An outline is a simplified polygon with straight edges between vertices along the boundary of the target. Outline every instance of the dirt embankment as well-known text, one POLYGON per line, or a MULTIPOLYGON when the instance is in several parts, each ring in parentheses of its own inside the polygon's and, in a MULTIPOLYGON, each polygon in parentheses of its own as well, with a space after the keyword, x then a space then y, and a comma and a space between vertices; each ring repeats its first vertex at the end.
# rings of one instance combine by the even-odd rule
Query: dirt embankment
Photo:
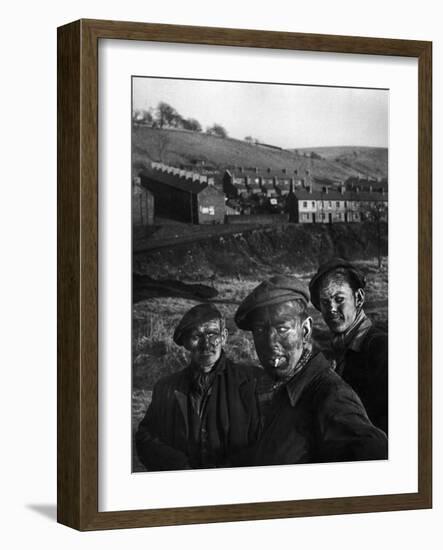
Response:
POLYGON ((251 232, 213 238, 206 240, 153 251, 137 256, 134 261, 134 272, 158 279, 173 277, 179 280, 208 280, 221 276, 255 277, 274 273, 312 271, 322 262, 335 255, 351 260, 367 260, 388 255, 387 224, 378 225, 369 223, 360 224, 304 225, 287 224, 259 229, 251 232))

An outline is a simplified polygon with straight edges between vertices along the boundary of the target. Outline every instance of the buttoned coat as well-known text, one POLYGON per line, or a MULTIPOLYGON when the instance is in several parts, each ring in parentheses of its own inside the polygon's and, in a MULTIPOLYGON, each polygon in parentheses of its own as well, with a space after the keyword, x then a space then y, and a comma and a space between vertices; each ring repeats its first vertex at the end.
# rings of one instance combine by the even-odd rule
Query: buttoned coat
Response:
POLYGON ((189 413, 191 406, 191 366, 158 381, 153 390, 152 401, 136 433, 136 446, 138 455, 145 468, 152 471, 221 466, 246 465, 244 457, 249 457, 248 448, 256 441, 260 425, 259 409, 256 394, 256 380, 254 367, 237 366, 223 355, 220 360, 224 362, 224 367, 215 374, 220 379, 213 382, 215 388, 223 388, 222 397, 209 396, 208 407, 212 406, 210 399, 214 398, 214 407, 218 407, 214 412, 213 429, 218 433, 208 434, 209 448, 213 440, 220 442, 208 450, 212 458, 204 461, 196 448, 192 438, 189 413))
POLYGON ((264 428, 254 451, 254 465, 266 465, 386 459, 388 450, 386 434, 371 423, 359 398, 352 388, 330 367, 330 363, 320 352, 316 352, 302 370, 280 389, 266 418, 264 428))

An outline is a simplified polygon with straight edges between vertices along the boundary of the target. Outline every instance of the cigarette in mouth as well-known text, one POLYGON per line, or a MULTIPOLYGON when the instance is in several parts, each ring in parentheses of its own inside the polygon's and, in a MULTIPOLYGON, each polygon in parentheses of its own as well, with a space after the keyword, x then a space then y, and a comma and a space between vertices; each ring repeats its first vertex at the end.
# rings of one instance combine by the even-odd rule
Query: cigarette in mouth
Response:
POLYGON ((276 368, 278 365, 280 361, 280 358, 276 358, 274 359, 274 363, 273 367, 276 368))

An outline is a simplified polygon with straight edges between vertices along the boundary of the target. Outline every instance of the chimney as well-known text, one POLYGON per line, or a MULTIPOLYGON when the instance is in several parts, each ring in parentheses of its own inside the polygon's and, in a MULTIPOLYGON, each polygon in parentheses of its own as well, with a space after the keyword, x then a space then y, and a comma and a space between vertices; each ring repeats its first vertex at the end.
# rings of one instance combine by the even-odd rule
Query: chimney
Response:
POLYGON ((312 185, 309 185, 308 188, 309 193, 312 194, 313 188, 312 190, 312 185))
POLYGON ((345 192, 345 188, 343 184, 340 188, 340 192, 343 196, 345 192))
POLYGON ((323 186, 323 192, 326 194, 328 194, 329 190, 329 187, 327 186, 323 186))
POLYGON ((258 167, 254 167, 254 171, 257 175, 259 171, 258 167))
POLYGON ((371 184, 369 187, 369 192, 372 193, 373 191, 373 187, 371 184))

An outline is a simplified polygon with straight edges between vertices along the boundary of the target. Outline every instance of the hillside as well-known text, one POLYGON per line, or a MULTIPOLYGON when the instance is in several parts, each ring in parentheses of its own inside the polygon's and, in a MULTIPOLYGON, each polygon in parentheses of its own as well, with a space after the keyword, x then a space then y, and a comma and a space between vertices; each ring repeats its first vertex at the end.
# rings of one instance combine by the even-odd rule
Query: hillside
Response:
POLYGON ((300 152, 313 152, 319 155, 325 159, 340 164, 340 166, 347 167, 360 171, 362 175, 378 176, 386 178, 388 174, 388 149, 379 147, 362 147, 344 146, 342 147, 319 147, 307 149, 299 149, 300 152))
MULTIPOLYGON (((202 281, 211 276, 228 276, 253 277, 270 275, 288 270, 311 270, 327 258, 338 256, 353 260, 367 260, 375 257, 378 253, 378 229, 376 225, 369 223, 359 224, 299 224, 283 224, 255 229, 245 233, 239 232, 232 235, 217 235, 202 241, 187 242, 176 246, 150 250, 139 254, 134 259, 133 270, 140 275, 148 275, 158 279, 171 277, 180 280, 202 281)), ((381 224, 381 252, 383 256, 387 255, 387 225, 381 224)))
POLYGON ((308 151, 299 150, 298 154, 292 151, 251 144, 244 141, 230 138, 222 138, 205 134, 183 130, 166 130, 155 129, 145 126, 133 126, 133 164, 135 172, 151 161, 162 161, 172 165, 187 164, 197 161, 203 161, 221 170, 230 165, 241 166, 245 168, 256 167, 260 169, 270 168, 274 170, 286 169, 289 174, 293 174, 296 169, 301 177, 308 169, 317 180, 343 180, 353 176, 387 176, 387 150, 383 149, 386 159, 385 163, 378 159, 379 153, 375 148, 350 148, 349 152, 340 147, 340 152, 328 154, 327 150, 336 148, 319 148, 318 153, 324 158, 314 159, 307 157, 308 151))

